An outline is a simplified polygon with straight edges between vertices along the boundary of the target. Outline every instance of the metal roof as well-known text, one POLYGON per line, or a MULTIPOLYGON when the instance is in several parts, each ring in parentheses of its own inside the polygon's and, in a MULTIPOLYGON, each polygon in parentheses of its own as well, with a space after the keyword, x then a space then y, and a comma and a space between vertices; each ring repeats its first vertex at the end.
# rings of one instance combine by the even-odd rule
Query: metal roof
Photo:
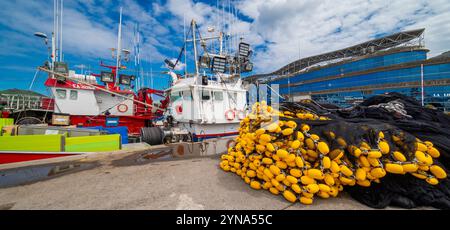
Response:
POLYGON ((371 40, 363 43, 339 50, 300 59, 289 64, 271 73, 265 74, 260 74, 254 75, 244 78, 244 80, 249 81, 253 81, 257 79, 272 76, 277 76, 295 73, 305 68, 318 63, 326 61, 342 58, 352 57, 364 55, 389 48, 394 47, 399 45, 410 41, 421 36, 425 30, 425 28, 413 30, 400 32, 383 37, 371 40))

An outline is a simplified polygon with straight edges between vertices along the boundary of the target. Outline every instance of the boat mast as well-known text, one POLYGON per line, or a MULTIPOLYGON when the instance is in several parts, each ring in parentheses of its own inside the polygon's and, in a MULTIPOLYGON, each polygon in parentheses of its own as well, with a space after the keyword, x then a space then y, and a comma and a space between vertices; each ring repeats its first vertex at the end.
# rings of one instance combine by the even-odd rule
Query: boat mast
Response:
POLYGON ((61 0, 60 5, 60 10, 59 21, 60 25, 59 38, 59 61, 62 62, 63 62, 63 48, 62 50, 63 44, 62 46, 63 42, 62 43, 63 39, 63 1, 65 0, 61 0))
POLYGON ((57 10, 56 11, 57 0, 54 0, 54 13, 53 11, 54 22, 52 36, 52 51, 51 58, 52 62, 51 65, 53 69, 54 63, 56 60, 56 34, 57 18, 56 14, 57 10))
POLYGON ((194 59, 195 63, 196 77, 200 76, 199 75, 199 69, 197 57, 198 57, 197 53, 196 38, 196 23, 194 19, 193 19, 191 23, 192 29, 193 42, 194 50, 194 59))
POLYGON ((185 73, 185 77, 187 77, 187 51, 186 53, 187 44, 186 39, 187 41, 186 34, 186 26, 185 13, 183 16, 183 21, 184 37, 184 58, 185 66, 184 66, 185 71, 184 71, 185 73))
POLYGON ((122 7, 120 7, 119 27, 118 30, 118 40, 116 58, 116 68, 115 79, 114 86, 117 86, 119 69, 120 64, 121 46, 121 33, 122 15, 122 7))

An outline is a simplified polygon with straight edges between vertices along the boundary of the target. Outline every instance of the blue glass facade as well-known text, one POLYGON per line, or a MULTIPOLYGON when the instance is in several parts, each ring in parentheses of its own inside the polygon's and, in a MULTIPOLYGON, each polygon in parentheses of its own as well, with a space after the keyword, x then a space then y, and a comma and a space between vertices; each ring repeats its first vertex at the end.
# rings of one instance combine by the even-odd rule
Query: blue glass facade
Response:
POLYGON ((368 97, 378 94, 383 94, 389 92, 398 92, 415 97, 420 101, 422 97, 421 81, 422 71, 421 65, 423 64, 423 79, 425 83, 424 92, 424 100, 425 104, 430 104, 443 110, 450 111, 450 84, 440 82, 438 85, 434 80, 443 80, 450 79, 450 60, 444 61, 427 61, 427 50, 423 49, 416 49, 392 53, 380 54, 375 56, 315 67, 293 76, 272 81, 268 84, 280 84, 280 94, 293 98, 297 95, 309 95, 314 99, 323 103, 331 103, 343 106, 349 106, 368 97))

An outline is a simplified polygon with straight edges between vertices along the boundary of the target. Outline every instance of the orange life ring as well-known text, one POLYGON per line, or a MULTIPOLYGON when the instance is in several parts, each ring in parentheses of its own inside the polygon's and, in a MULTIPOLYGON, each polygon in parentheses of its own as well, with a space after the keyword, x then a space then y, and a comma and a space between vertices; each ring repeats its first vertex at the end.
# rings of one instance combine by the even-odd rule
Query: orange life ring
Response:
POLYGON ((245 114, 243 110, 237 110, 237 116, 239 120, 243 120, 245 118, 245 114))
POLYGON ((231 121, 235 119, 235 112, 232 110, 228 110, 225 112, 225 116, 227 120, 231 121))
POLYGON ((120 104, 117 106, 117 110, 122 113, 124 113, 128 111, 128 106, 125 104, 120 104))

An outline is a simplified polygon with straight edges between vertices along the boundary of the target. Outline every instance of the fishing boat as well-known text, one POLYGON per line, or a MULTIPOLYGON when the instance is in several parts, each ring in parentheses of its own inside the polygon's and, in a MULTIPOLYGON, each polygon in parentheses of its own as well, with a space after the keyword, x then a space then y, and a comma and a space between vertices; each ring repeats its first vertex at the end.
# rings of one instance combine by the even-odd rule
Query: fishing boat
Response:
MULTIPOLYGON (((172 80, 172 86, 166 90, 166 95, 170 95, 169 104, 164 114, 166 126, 145 128, 142 129, 142 140, 150 143, 165 142, 190 141, 197 141, 209 138, 237 135, 240 121, 245 118, 247 107, 247 92, 241 79, 241 73, 251 71, 253 67, 249 59, 251 54, 250 45, 241 41, 238 46, 236 54, 225 53, 223 49, 224 33, 222 32, 215 36, 205 37, 201 36, 195 20, 191 20, 189 32, 193 36, 189 39, 185 39, 185 43, 181 50, 179 57, 186 51, 186 43, 192 43, 194 59, 195 74, 188 74, 186 70, 183 76, 173 72, 176 66, 180 61, 180 57, 174 62, 166 60, 172 80), (207 41, 218 41, 218 50, 207 49, 207 41), (197 47, 198 43, 203 48, 200 53, 197 47)), ((214 32, 210 28, 208 32, 214 32)))
MULTIPOLYGON (((102 62, 99 64, 106 69, 99 74, 83 75, 70 70, 67 63, 63 61, 61 41, 57 29, 52 34, 52 49, 51 61, 38 69, 49 74, 44 84, 51 92, 54 103, 53 111, 47 114, 57 118, 59 124, 73 125, 78 127, 119 126, 125 126, 128 130, 128 134, 152 145, 184 141, 200 141, 207 138, 223 137, 237 134, 240 121, 246 117, 246 92, 241 79, 241 73, 251 71, 253 66, 249 59, 251 55, 250 45, 241 41, 236 48, 236 53, 225 52, 223 48, 224 41, 231 36, 221 32, 211 37, 202 37, 195 20, 191 21, 189 32, 192 37, 188 40, 185 34, 183 47, 175 64, 167 60, 168 72, 172 79, 170 87, 164 91, 143 87, 134 93, 133 83, 136 79, 134 75, 119 74, 122 68, 121 59, 127 56, 130 52, 121 48, 121 30, 122 8, 120 14, 118 40, 116 59, 116 65, 107 65, 102 62), (195 73, 190 74, 185 70, 184 75, 176 74, 175 68, 184 51, 186 60, 186 43, 192 43, 195 67, 195 73), (218 49, 207 49, 207 42, 218 41, 218 49), (153 101, 152 95, 157 95, 163 98, 158 104, 153 101), (61 47, 55 48, 58 43, 61 47)), ((215 32, 209 28, 207 32, 215 32)), ((54 28, 60 28, 56 24, 54 28)))

